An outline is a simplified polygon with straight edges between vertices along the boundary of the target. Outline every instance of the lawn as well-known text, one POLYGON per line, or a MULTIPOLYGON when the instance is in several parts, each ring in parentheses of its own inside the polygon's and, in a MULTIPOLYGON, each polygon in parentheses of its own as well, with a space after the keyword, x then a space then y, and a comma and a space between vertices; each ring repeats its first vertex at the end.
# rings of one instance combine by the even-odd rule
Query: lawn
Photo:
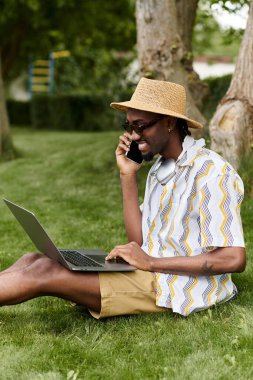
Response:
MULTIPOLYGON (((233 276, 240 293, 236 300, 186 318, 169 314, 125 317, 98 321, 91 318, 86 312, 66 301, 48 297, 33 300, 21 305, 0 308, 0 379, 42 380, 119 379, 225 379, 253 379, 253 373, 253 291, 252 245, 253 237, 253 199, 246 197, 242 209, 248 258, 247 270, 242 274, 233 276)), ((116 244, 126 242, 123 223, 119 178, 114 159, 114 152, 117 142, 117 132, 99 133, 55 132, 14 129, 14 141, 21 154, 18 159, 0 164, 0 195, 34 211, 59 246, 100 248, 108 251, 116 244)), ((12 216, 6 206, 0 201, 1 224, 0 267, 2 270, 27 251, 33 251, 34 247, 12 216)), ((148 164, 139 175, 140 198, 143 194, 148 164)), ((242 169, 241 174, 247 177, 242 169)))

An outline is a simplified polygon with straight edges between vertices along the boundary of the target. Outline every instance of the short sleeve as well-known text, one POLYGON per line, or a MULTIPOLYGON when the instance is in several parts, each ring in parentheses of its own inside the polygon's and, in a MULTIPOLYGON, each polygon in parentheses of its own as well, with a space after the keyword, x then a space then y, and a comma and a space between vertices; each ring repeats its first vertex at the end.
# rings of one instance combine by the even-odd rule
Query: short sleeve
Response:
POLYGON ((244 247, 244 241, 241 217, 240 214, 240 208, 244 195, 244 189, 242 180, 237 173, 228 173, 230 174, 219 175, 205 183, 199 191, 200 211, 199 221, 200 229, 200 243, 202 248, 209 249, 212 247, 220 247, 237 246, 244 247))

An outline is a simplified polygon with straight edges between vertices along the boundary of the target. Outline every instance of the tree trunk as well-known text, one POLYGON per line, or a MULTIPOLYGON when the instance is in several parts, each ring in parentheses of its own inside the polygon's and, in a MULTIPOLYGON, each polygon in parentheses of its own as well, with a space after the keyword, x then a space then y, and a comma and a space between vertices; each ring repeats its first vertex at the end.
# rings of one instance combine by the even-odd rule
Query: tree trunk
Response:
POLYGON ((192 52, 192 38, 195 19, 199 0, 176 0, 177 18, 178 23, 179 33, 184 44, 186 51, 191 52, 192 52))
POLYGON ((1 49, 0 51, 0 157, 5 156, 9 156, 9 157, 13 155, 13 149, 11 136, 8 117, 4 93, 4 87, 2 78, 1 63, 1 49))
POLYGON ((192 40, 193 34, 194 24, 199 0, 176 0, 177 18, 179 33, 184 45, 185 50, 184 57, 182 63, 187 74, 187 80, 188 86, 195 103, 198 108, 201 108, 205 99, 206 99, 209 92, 208 85, 201 80, 198 74, 194 71, 193 66, 192 40))
POLYGON ((253 75, 252 77, 253 68, 253 0, 251 3, 247 25, 243 38, 240 49, 235 69, 229 89, 220 103, 210 123, 211 147, 218 152, 224 157, 236 168, 238 167, 242 154, 249 152, 253 139, 253 75))
MULTIPOLYGON (((187 96, 187 115, 192 118, 204 124, 205 120, 196 106, 188 86, 188 73, 185 69, 184 62, 187 54, 182 40, 180 36, 177 18, 177 12, 175 0, 136 0, 136 7, 137 33, 138 56, 141 76, 163 80, 171 81, 182 85, 186 88, 187 96)), ((200 132, 196 133, 199 137, 200 132)))

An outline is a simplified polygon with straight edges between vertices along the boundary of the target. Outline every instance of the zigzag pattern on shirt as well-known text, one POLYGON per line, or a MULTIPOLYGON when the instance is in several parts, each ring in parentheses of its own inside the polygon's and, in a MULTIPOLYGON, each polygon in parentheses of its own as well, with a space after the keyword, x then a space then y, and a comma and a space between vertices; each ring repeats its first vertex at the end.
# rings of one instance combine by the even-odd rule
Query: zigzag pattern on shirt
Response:
POLYGON ((240 189, 237 179, 235 179, 234 182, 234 187, 236 191, 237 204, 236 209, 236 213, 237 217, 240 222, 240 224, 241 234, 243 235, 241 219, 240 210, 241 204, 243 200, 244 196, 244 193, 242 189, 240 189))
POLYGON ((209 305, 213 304, 212 303, 211 298, 212 293, 214 292, 217 287, 217 284, 214 276, 210 276, 210 278, 213 284, 213 288, 212 289, 208 295, 207 299, 208 298, 209 305))
MULTIPOLYGON (((179 166, 184 164, 188 159, 189 151, 187 151, 183 154, 185 155, 179 160, 178 164, 179 166)), ((194 142, 193 146, 196 145, 196 142, 194 142)))
MULTIPOLYGON (((154 194, 159 184, 159 182, 156 182, 152 190, 150 191, 148 204, 149 210, 149 215, 151 215, 151 210, 152 198, 153 192, 154 194)), ((151 226, 151 221, 150 224, 151 226)), ((150 221, 150 218, 149 219, 150 221)))
POLYGON ((151 237, 152 235, 152 233, 156 225, 155 222, 155 217, 152 223, 150 218, 151 212, 151 201, 153 192, 155 192, 157 187, 158 187, 159 183, 157 182, 153 188, 150 194, 149 199, 148 205, 149 209, 149 215, 147 219, 147 224, 149 229, 148 238, 147 236, 148 242, 148 254, 151 255, 154 244, 151 237))
POLYGON ((181 308, 180 308, 183 315, 188 315, 189 313, 190 308, 194 301, 192 296, 191 293, 192 289, 195 287, 198 282, 198 281, 197 277, 193 277, 191 276, 186 284, 183 288, 183 292, 185 297, 184 300, 185 301, 181 304, 181 308))
MULTIPOLYGON (((192 251, 190 247, 187 242, 187 240, 189 233, 189 226, 188 226, 190 214, 192 210, 192 204, 193 200, 196 195, 196 183, 194 180, 194 184, 193 186, 190 194, 187 200, 187 209, 182 221, 183 231, 183 233, 179 239, 179 243, 182 250, 185 254, 186 255, 191 254, 192 251)), ((188 167, 188 170, 185 177, 185 181, 187 181, 190 175, 191 167, 188 167)))
POLYGON ((170 291, 169 290, 168 296, 166 300, 166 307, 170 307, 172 306, 172 302, 175 295, 175 293, 173 285, 176 280, 177 280, 178 276, 178 275, 169 274, 167 277, 166 281, 170 291))
POLYGON ((204 247, 211 246, 213 241, 213 237, 211 233, 209 228, 212 218, 211 214, 208 208, 208 204, 211 198, 211 194, 209 190, 207 185, 203 185, 205 186, 201 189, 201 198, 200 209, 200 213, 202 217, 201 229, 202 239, 203 237, 201 246, 204 247))
MULTIPOLYGON (((223 221, 220 227, 220 230, 224 238, 224 246, 233 245, 233 237, 230 231, 230 227, 232 223, 233 219, 233 217, 229 207, 231 202, 231 198, 228 187, 227 183, 228 181, 228 177, 226 176, 222 176, 219 183, 219 186, 223 195, 223 198, 219 207, 223 216, 223 221)), ((225 172, 227 165, 227 164, 225 164, 223 169, 225 172)))
POLYGON ((239 209, 243 200, 244 196, 242 192, 241 194, 238 194, 237 197, 237 209, 239 209))
POLYGON ((159 210, 161 213, 163 206, 163 200, 166 195, 168 191, 167 187, 165 184, 163 192, 160 199, 160 210, 159 210))
POLYGON ((230 275, 226 274, 222 274, 219 279, 217 287, 217 300, 219 300, 219 298, 223 289, 225 290, 226 294, 228 294, 229 293, 227 288, 226 287, 226 282, 230 279, 230 275))
MULTIPOLYGON (((149 216, 149 220, 144 220, 146 247, 149 246, 149 254, 153 255, 164 254, 163 250, 169 249, 169 256, 185 255, 182 245, 186 250, 188 243, 193 251, 195 246, 201 249, 201 234, 193 230, 192 225, 199 231, 203 230, 205 240, 208 244, 208 230, 212 231, 215 240, 215 233, 221 234, 219 228, 224 219, 218 204, 224 199, 224 192, 227 192, 226 186, 237 186, 236 182, 231 183, 230 173, 231 167, 227 165, 224 169, 223 176, 229 178, 228 183, 222 184, 223 193, 219 186, 219 176, 216 187, 213 181, 209 184, 204 177, 202 182, 203 173, 199 174, 207 160, 212 164, 208 170, 212 170, 212 165, 217 165, 218 170, 220 166, 220 160, 211 159, 206 150, 200 149, 194 159, 189 153, 187 164, 179 168, 179 172, 163 191, 161 185, 156 186, 157 182, 155 175, 151 178, 147 189, 145 209, 146 215, 148 210, 152 211, 149 216), (210 207, 210 195, 218 191, 219 201, 216 206, 219 215, 214 215, 215 211, 210 207), (196 213, 194 218, 199 211, 199 204, 196 200, 196 196, 200 199, 203 215, 192 221, 191 219, 193 208, 196 213), (213 230, 208 212, 212 212, 212 216, 217 218, 217 231, 213 230), (181 232, 184 227, 184 233, 180 242, 178 238, 178 227, 181 232), (180 202, 176 192, 181 195, 183 194, 184 206, 180 202), (192 174, 186 184, 188 167, 192 174), (188 161, 193 160, 193 166, 189 167, 188 161), (198 166, 194 161, 198 157, 198 166), (196 187, 195 192, 192 191, 192 186, 196 187), (180 222, 176 221, 180 213, 180 222), (181 169, 184 169, 183 175, 181 169), (171 195, 171 187, 173 187, 171 195)), ((203 307, 203 298, 205 302, 205 306, 209 306, 231 295, 231 275, 205 276, 195 279, 195 283, 187 276, 156 273, 156 298, 159 305, 172 308, 186 316, 199 307, 203 307)), ((233 197, 229 204, 224 201, 223 212, 227 211, 225 207, 229 207, 238 224, 235 208, 239 208, 238 204, 243 197, 240 191, 236 203, 233 197)), ((237 195, 237 191, 231 192, 237 195)))
POLYGON ((162 294, 162 289, 159 282, 159 279, 161 275, 161 273, 157 273, 155 277, 156 285, 156 302, 158 302, 162 294))
POLYGON ((201 245, 201 227, 200 218, 200 214, 197 218, 197 223, 199 228, 198 241, 200 247, 201 245))
POLYGON ((214 164, 212 160, 208 160, 206 161, 205 161, 200 169, 196 174, 194 179, 194 183, 190 194, 187 200, 187 210, 184 216, 182 221, 183 229, 183 233, 181 237, 179 239, 180 246, 186 257, 188 255, 190 256, 192 252, 192 250, 190 246, 187 242, 187 241, 190 231, 189 225, 190 215, 193 209, 193 203, 197 193, 198 183, 203 177, 207 176, 211 168, 214 164))
POLYGON ((202 295, 202 298, 205 306, 210 306, 212 302, 211 301, 211 296, 214 291, 217 287, 216 281, 215 280, 213 276, 206 276, 206 279, 208 283, 208 285, 202 295))
POLYGON ((168 204, 167 203, 160 215, 161 225, 161 226, 160 230, 158 234, 159 248, 159 256, 161 257, 165 256, 163 254, 163 251, 167 248, 163 245, 163 241, 161 237, 161 234, 166 227, 165 215, 168 213, 169 213, 171 207, 171 203, 168 204))
MULTIPOLYGON (((152 176, 150 175, 149 174, 148 181, 147 188, 150 189, 151 185, 152 176)), ((151 223, 149 215, 147 219, 147 224, 150 231, 151 225, 151 223)), ((149 212, 150 210, 150 201, 148 204, 149 208, 149 212)))
POLYGON ((240 207, 242 201, 244 197, 244 193, 243 189, 241 189, 238 183, 238 179, 236 177, 233 183, 234 188, 236 191, 237 202, 240 207))
POLYGON ((159 248, 158 255, 161 257, 163 257, 163 251, 165 248, 161 237, 161 233, 163 230, 165 222, 164 219, 164 215, 169 207, 168 203, 163 210, 163 202, 164 198, 168 192, 167 185, 165 185, 164 188, 160 201, 160 213, 161 227, 159 233, 158 231, 158 236, 159 248))
POLYGON ((154 247, 154 245, 153 241, 151 237, 154 229, 155 229, 156 225, 155 220, 153 220, 152 225, 149 232, 148 237, 148 244, 149 242, 148 246, 149 250, 148 251, 148 255, 152 255, 152 251, 154 247))
MULTIPOLYGON (((185 158, 184 156, 178 163, 179 166, 184 165, 186 161, 188 163, 186 164, 191 166, 193 162, 194 162, 196 158, 199 158, 205 156, 209 156, 211 152, 201 146, 197 151, 195 156, 188 162, 187 161, 189 159, 187 154, 185 158)), ((189 154, 192 155, 192 152, 189 154)))
POLYGON ((204 150, 201 148, 197 151, 197 153, 196 157, 195 157, 187 164, 191 165, 196 159, 201 157, 210 155, 210 153, 209 152, 204 150))
MULTIPOLYGON (((162 224, 165 228, 168 225, 169 221, 169 215, 171 211, 172 207, 172 202, 173 192, 174 192, 176 188, 176 184, 179 177, 181 176, 185 169, 183 166, 176 174, 172 191, 169 203, 169 207, 167 213, 166 211, 165 216, 163 212, 164 218, 164 222, 162 222, 162 224)), ((178 256, 179 254, 176 248, 172 242, 171 239, 174 229, 174 220, 178 210, 180 206, 180 204, 179 204, 175 213, 169 229, 168 234, 167 240, 170 245, 173 249, 175 255, 175 252, 178 256)))

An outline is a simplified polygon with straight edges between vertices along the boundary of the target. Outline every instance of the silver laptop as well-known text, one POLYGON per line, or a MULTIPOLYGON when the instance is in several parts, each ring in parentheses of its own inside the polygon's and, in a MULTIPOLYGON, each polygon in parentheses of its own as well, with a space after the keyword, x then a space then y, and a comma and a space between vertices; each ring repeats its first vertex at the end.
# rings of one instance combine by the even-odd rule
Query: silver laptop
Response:
POLYGON ((112 261, 105 261, 106 253, 102 251, 93 249, 58 249, 33 213, 6 199, 3 199, 7 206, 21 225, 39 251, 54 260, 59 262, 67 268, 73 271, 94 271, 98 272, 107 271, 133 271, 137 269, 122 260, 112 261))

